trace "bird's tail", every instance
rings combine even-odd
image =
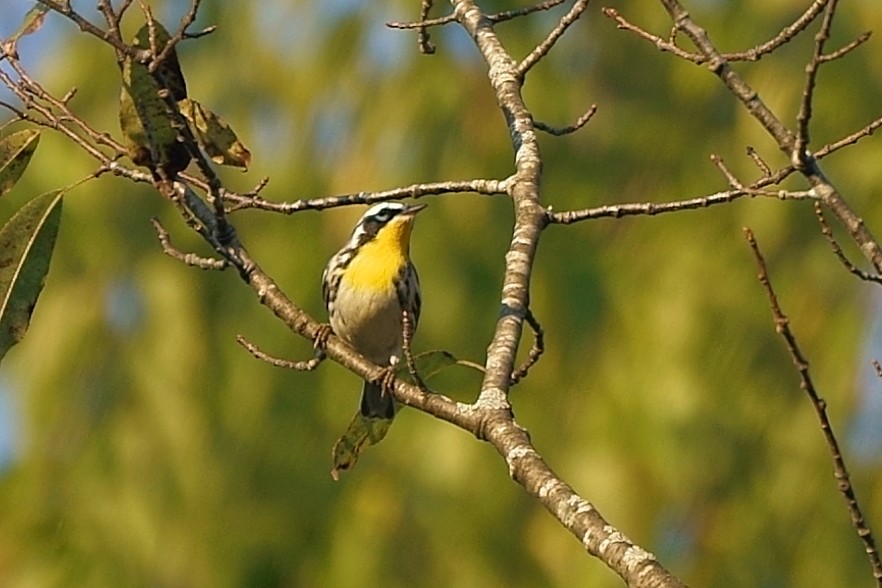
[[[337,440],[332,451],[333,455],[334,466],[331,472],[332,477],[337,480],[341,471],[350,469],[354,466],[360,455],[366,448],[377,443],[383,439],[388,431],[395,414],[396,404],[390,393],[383,393],[381,386],[371,383],[365,382],[359,411],[355,415],[345,433]]]
[[[370,382],[364,382],[360,408],[361,415],[368,418],[377,418],[391,421],[394,417],[396,408],[394,399],[390,393],[384,392],[381,386]]]

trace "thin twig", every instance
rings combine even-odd
[[[98,0],[97,7],[104,17],[108,27],[105,33],[108,39],[114,39],[118,45],[124,45],[124,41],[122,40],[120,24],[123,15],[133,1],[127,0],[121,5],[119,11],[115,11],[110,0]],[[119,48],[115,48],[118,63],[122,61],[124,53]]]
[[[882,284],[882,276],[870,274],[858,268],[847,258],[838,242],[836,240],[823,214],[822,206],[820,202],[815,202],[814,209],[817,218],[821,226],[821,230],[836,256],[849,272],[863,280]]]
[[[188,33],[187,30],[192,24],[195,21],[201,0],[192,0],[190,8],[182,17],[177,30],[158,54],[157,53],[149,67],[151,73],[155,72],[171,55],[177,45],[184,40],[197,38],[209,34],[215,30],[215,27],[209,27],[198,33]]]
[[[156,232],[164,253],[190,266],[199,268],[205,270],[223,270],[230,266],[228,260],[203,257],[193,253],[184,253],[172,245],[169,234],[166,229],[162,226],[158,219],[154,218],[150,220]]]
[[[323,361],[325,357],[323,353],[317,353],[316,356],[308,360],[296,361],[282,359],[269,355],[261,350],[242,335],[237,335],[236,341],[252,354],[256,358],[275,366],[300,371],[313,371]]]
[[[724,84],[731,93],[740,100],[747,110],[766,130],[776,141],[780,149],[789,155],[794,141],[794,135],[761,99],[758,93],[747,82],[743,77],[733,70],[725,56],[712,42],[706,30],[698,25],[678,0],[661,0],[678,30],[685,33],[707,59],[707,66]]]
[[[81,143],[77,143],[101,162],[121,156],[125,153],[125,147],[114,139],[106,132],[101,132],[90,126],[87,122],[72,111],[68,103],[68,95],[61,99],[57,98],[31,77],[18,60],[10,60],[10,65],[23,83],[16,86],[25,93],[16,92],[27,106],[37,106],[36,100],[41,100],[48,103],[49,107],[35,108],[55,130],[65,131],[60,127],[67,127],[63,123],[69,122],[95,143],[110,148],[114,152],[114,157],[98,156]],[[10,84],[15,84],[12,80],[4,75],[3,81],[11,90],[16,91]],[[50,107],[58,110],[60,114],[52,113]],[[30,97],[25,99],[25,94]]]
[[[589,0],[577,0],[571,8],[560,20],[557,26],[549,33],[545,39],[541,42],[516,66],[516,70],[518,77],[523,78],[530,69],[544,57],[546,56],[554,45],[563,35],[566,31],[582,14],[587,7]]]
[[[816,157],[800,146],[807,141],[807,133],[799,135],[784,125],[779,117],[764,103],[759,94],[731,65],[713,43],[705,30],[695,22],[679,0],[660,0],[678,30],[686,34],[699,51],[708,58],[708,68],[742,104],[745,109],[766,131],[775,141],[778,147],[790,160],[791,165],[801,173],[811,186],[813,192],[842,224],[878,273],[882,274],[882,248],[872,232],[821,169]],[[829,10],[824,23],[833,19]],[[810,113],[806,112],[803,117],[807,124]],[[827,0],[830,6],[835,6],[834,0]],[[829,28],[829,23],[821,28]]]
[[[822,63],[833,61],[843,57],[869,40],[872,35],[872,31],[865,31],[854,40],[839,49],[829,53],[819,56],[819,61]]]
[[[699,64],[707,60],[700,54],[687,51],[680,48],[675,42],[676,28],[673,29],[668,39],[663,38],[647,31],[640,27],[631,23],[620,14],[616,9],[608,7],[604,7],[601,12],[606,16],[616,21],[618,29],[629,31],[650,42],[656,46],[660,51],[671,53],[681,58]]]
[[[257,185],[248,192],[241,195],[247,198],[253,198],[257,197],[268,184],[271,179],[267,176],[263,176],[259,181]],[[226,198],[228,193],[226,191],[223,196]]]
[[[394,29],[404,30],[415,29],[420,29],[424,30],[429,27],[440,26],[456,22],[456,18],[453,14],[449,14],[442,17],[438,17],[431,19],[422,20],[414,22],[390,22],[386,23],[386,27]]]
[[[865,521],[852,485],[841,450],[826,412],[826,403],[817,392],[810,374],[808,361],[802,353],[790,328],[789,321],[781,309],[769,277],[766,264],[752,231],[745,227],[744,232],[754,256],[758,269],[758,278],[768,298],[774,319],[776,330],[784,340],[785,346],[799,375],[801,388],[808,396],[812,403],[833,462],[835,478],[840,492],[844,497],[851,520],[859,538],[863,544],[877,585],[882,585],[882,565],[871,530]]]
[[[544,335],[544,330],[530,309],[528,309],[525,319],[532,331],[534,336],[534,340],[526,360],[511,374],[511,384],[514,385],[527,376],[528,372],[537,362],[545,350]]]
[[[563,3],[565,0],[547,0],[533,5],[522,8],[505,11],[486,15],[487,20],[492,23],[496,24],[542,11],[547,11]]]
[[[815,0],[794,22],[784,28],[769,41],[762,43],[742,52],[728,53],[724,54],[727,61],[759,61],[762,57],[771,53],[781,46],[792,40],[808,26],[818,15],[829,0]]]
[[[486,19],[491,23],[496,24],[541,11],[546,11],[564,2],[566,0],[547,0],[534,5],[522,8],[485,15]],[[397,29],[417,29],[436,26],[442,26],[451,23],[456,22],[456,17],[453,13],[441,17],[414,22],[394,22],[386,23],[386,27]]]
[[[119,55],[127,55],[140,62],[144,59],[147,54],[146,50],[140,50],[125,44],[119,36],[118,31],[105,31],[95,25],[72,8],[69,2],[60,2],[53,0],[36,0],[41,4],[66,17],[76,24],[82,31],[92,35],[109,44],[115,48]],[[98,3],[100,8],[103,3]],[[105,6],[109,5],[108,1]],[[118,26],[118,19],[116,23]]]
[[[4,127],[9,124],[19,121],[28,121],[35,122],[28,115],[27,113],[19,109],[15,106],[11,104],[4,101],[0,100],[0,107],[4,108],[8,110],[14,114],[16,118],[5,123],[4,122]]]
[[[555,127],[534,119],[534,125],[536,129],[541,130],[554,136],[562,136],[576,132],[586,125],[591,119],[597,111],[597,104],[592,104],[587,111],[578,118],[574,124],[564,127]]]
[[[818,15],[829,0],[815,0],[794,22],[784,28],[768,41],[757,45],[746,50],[738,52],[722,53],[726,61],[746,61],[755,62],[774,51],[779,47],[791,41],[809,25]],[[703,64],[708,62],[710,58],[702,53],[688,51],[681,48],[675,42],[677,30],[675,26],[667,40],[628,21],[617,10],[605,7],[602,11],[604,15],[616,21],[617,28],[631,32],[655,45],[661,51],[671,53],[683,59],[698,64]]]
[[[821,159],[847,146],[855,144],[862,139],[873,135],[882,125],[882,116],[872,121],[861,129],[839,140],[828,144],[817,150],[814,154],[816,159]]]
[[[810,190],[806,192],[779,191],[769,190],[769,186],[777,185],[797,171],[792,165],[783,167],[773,172],[768,165],[752,148],[748,147],[747,153],[762,171],[762,177],[754,182],[743,190],[730,190],[696,198],[663,203],[634,203],[604,206],[580,210],[566,211],[548,211],[548,220],[552,223],[568,224],[596,218],[631,216],[636,215],[653,215],[683,210],[698,209],[731,202],[747,196],[771,197],[784,200],[817,199],[816,193]],[[823,159],[831,154],[874,134],[882,125],[882,117],[871,122],[861,129],[841,139],[823,146],[814,155],[816,159]]]
[[[549,223],[560,224],[569,224],[597,218],[617,218],[642,215],[650,216],[687,210],[701,209],[716,205],[729,203],[747,196],[773,198],[781,200],[799,200],[816,199],[816,195],[811,191],[761,190],[746,187],[742,189],[735,189],[695,198],[677,201],[656,203],[652,202],[616,204],[585,209],[559,212],[549,210],[547,214]]]
[[[820,30],[816,35],[813,54],[805,68],[805,81],[799,110],[796,119],[797,127],[790,161],[800,170],[808,168],[808,146],[810,142],[810,131],[809,127],[812,115],[812,106],[818,71],[822,62],[822,58],[826,42],[829,38],[833,20],[839,0],[828,0]]]
[[[409,311],[405,310],[402,313],[402,351],[405,358],[408,369],[415,385],[422,390],[428,390],[417,369],[416,363],[412,354],[411,347],[412,340],[415,329],[415,325]]]
[[[235,251],[229,250],[221,240],[218,229],[217,219],[207,204],[185,182],[164,180],[152,182],[162,195],[175,205],[186,224],[197,233],[218,253],[237,267],[241,271]],[[236,237],[232,233],[232,238]]]
[[[224,198],[230,205],[229,212],[252,208],[284,214],[291,214],[304,210],[319,210],[353,204],[367,204],[403,198],[418,198],[423,196],[453,193],[474,193],[486,195],[496,195],[507,194],[510,180],[475,179],[475,180],[442,182],[419,184],[377,192],[361,192],[336,196],[301,200],[288,203],[268,201],[260,197],[225,193]]]
[[[10,58],[8,61],[19,76],[19,84],[12,80],[7,72],[0,68],[0,81],[10,89],[22,102],[26,109],[31,110],[40,115],[40,117],[27,117],[32,123],[55,130],[66,136],[90,155],[102,164],[107,165],[111,159],[65,123],[70,120],[82,131],[85,124],[78,116],[71,119],[59,116],[49,107],[40,102],[43,97],[50,96],[41,86],[29,78],[18,62]],[[67,108],[63,104],[61,108]],[[87,130],[85,134],[91,134]]]
[[[771,168],[765,160],[758,153],[755,148],[748,146],[746,149],[746,153],[751,159],[761,172],[763,180],[772,176],[772,172]]]
[[[421,53],[426,54],[434,54],[436,50],[430,39],[427,26],[420,26],[418,29],[418,46]],[[433,0],[421,0],[420,15],[420,22],[424,22],[428,20],[428,16],[433,4]]]
[[[740,191],[746,191],[743,185],[728,168],[721,156],[717,154],[713,154],[710,156],[711,160],[724,176],[726,178],[729,185],[733,190]]]

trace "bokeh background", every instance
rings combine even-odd
[[[305,359],[312,349],[273,319],[235,275],[190,269],[162,254],[148,220],[157,215],[183,250],[207,251],[154,191],[106,176],[69,194],[51,271],[27,337],[0,365],[0,585],[21,587],[426,586],[618,586],[622,583],[508,478],[506,466],[486,443],[413,410],[403,410],[387,438],[336,484],[330,479],[330,449],[356,409],[360,383],[334,364],[304,375],[255,361],[234,342],[241,333],[275,355]],[[774,328],[741,227],[752,227],[768,259],[770,272],[842,442],[869,524],[882,533],[882,386],[869,361],[882,357],[879,289],[851,277],[829,251],[808,203],[750,199],[704,210],[549,228],[541,243],[533,280],[532,305],[547,332],[547,354],[511,395],[517,415],[553,468],[623,531],[693,586],[870,586],[869,566],[847,516],[813,412]],[[419,55],[415,33],[388,30],[383,23],[416,18],[419,3],[271,0],[257,3],[205,0],[196,27],[217,24],[217,33],[178,48],[191,95],[228,119],[255,155],[251,171],[221,171],[229,188],[244,192],[268,175],[264,197],[286,201],[440,180],[506,176],[512,172],[512,150],[482,63],[466,34],[454,25],[432,31],[438,54]],[[615,27],[594,4],[529,78],[524,94],[537,119],[564,126],[595,102],[599,112],[586,129],[566,138],[541,137],[544,201],[559,210],[633,201],[671,201],[726,189],[708,155],[718,152],[745,181],[758,175],[743,151],[753,145],[774,167],[786,163],[763,132],[705,68],[681,62]],[[425,304],[416,349],[441,348],[482,363],[498,308],[503,255],[510,238],[512,208],[505,198],[456,195],[432,199],[414,234],[412,252],[421,272]],[[248,211],[233,217],[245,245],[293,299],[321,318],[320,272],[363,209],[354,207],[288,217]],[[60,96],[76,85],[75,110],[97,127],[115,133],[119,81],[112,51],[55,15],[18,47],[33,75]],[[821,71],[812,130],[814,148],[852,132],[881,114],[882,61],[875,37],[866,47]],[[803,11],[807,1],[691,1],[686,6],[723,50],[740,50],[766,40]],[[882,236],[882,143],[872,137],[823,161],[825,169],[876,234]],[[811,32],[757,63],[737,65],[776,113],[794,121]],[[29,172],[0,207],[4,219],[31,196],[77,181],[95,166],[61,137],[45,133]],[[831,47],[839,47],[864,30],[882,30],[877,2],[858,0],[841,5]],[[514,55],[523,56],[559,19],[559,10],[497,27]],[[671,25],[655,1],[612,1],[624,15],[665,36]],[[474,400],[480,379],[474,372],[451,370],[433,384],[460,401]],[[0,38],[12,34],[31,2],[0,2]],[[150,4],[171,29],[189,3],[154,0]],[[489,11],[525,6],[527,2],[482,2]],[[95,18],[92,1],[72,4]],[[141,23],[129,17],[129,36]]]

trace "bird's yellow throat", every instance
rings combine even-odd
[[[363,245],[358,253],[352,260],[343,277],[350,287],[369,291],[384,292],[394,288],[394,280],[408,260],[409,243],[414,219],[409,216],[394,219],[380,229],[375,238]]]

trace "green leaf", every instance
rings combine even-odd
[[[383,439],[388,431],[393,420],[375,417],[365,417],[359,411],[354,416],[347,429],[335,444],[332,451],[334,467],[331,471],[331,476],[335,481],[339,480],[340,472],[354,467],[361,453],[368,447],[377,443]]]
[[[175,100],[186,96],[186,88],[173,51],[168,59],[158,71],[156,76],[150,74],[147,67],[126,55],[122,63],[122,87],[120,97],[120,127],[125,137],[128,154],[136,164],[151,167],[162,166],[168,174],[172,175],[186,168],[190,160],[190,155],[186,148],[178,139],[178,134],[173,125],[169,105],[160,93],[165,89]],[[160,24],[154,21],[155,40],[160,51],[168,39],[168,33]],[[135,46],[149,46],[149,26],[143,25],[135,41]],[[173,61],[173,66],[168,65]]]
[[[182,115],[189,121],[192,132],[206,152],[215,163],[247,169],[251,159],[251,153],[238,139],[237,135],[223,119],[194,100],[189,99],[179,101],[179,105]]]
[[[43,4],[38,3],[27,12],[17,32],[7,39],[2,45],[4,51],[17,58],[17,42],[22,37],[34,33],[42,26],[45,19],[45,14],[49,11],[49,7]]]
[[[34,130],[23,130],[8,136],[0,140],[0,196],[4,195],[12,189],[27,167],[39,141],[40,133]]]
[[[27,330],[30,318],[45,281],[60,224],[63,190],[57,190],[36,197],[18,211],[0,231],[0,292],[2,296],[0,307],[0,360],[9,349],[23,338]]]
[[[174,46],[165,59],[156,70],[154,77],[161,88],[167,88],[170,92],[175,101],[182,100],[187,97],[187,90],[185,81]],[[144,49],[152,50],[150,37],[152,25],[153,38],[156,52],[161,53],[170,41],[171,37],[169,33],[160,22],[153,20],[151,24],[145,24],[139,30],[133,42],[133,46]]]
[[[11,38],[16,40],[24,36],[34,33],[43,25],[45,18],[45,14],[49,11],[49,7],[43,4],[38,3],[27,12],[17,32]]]

